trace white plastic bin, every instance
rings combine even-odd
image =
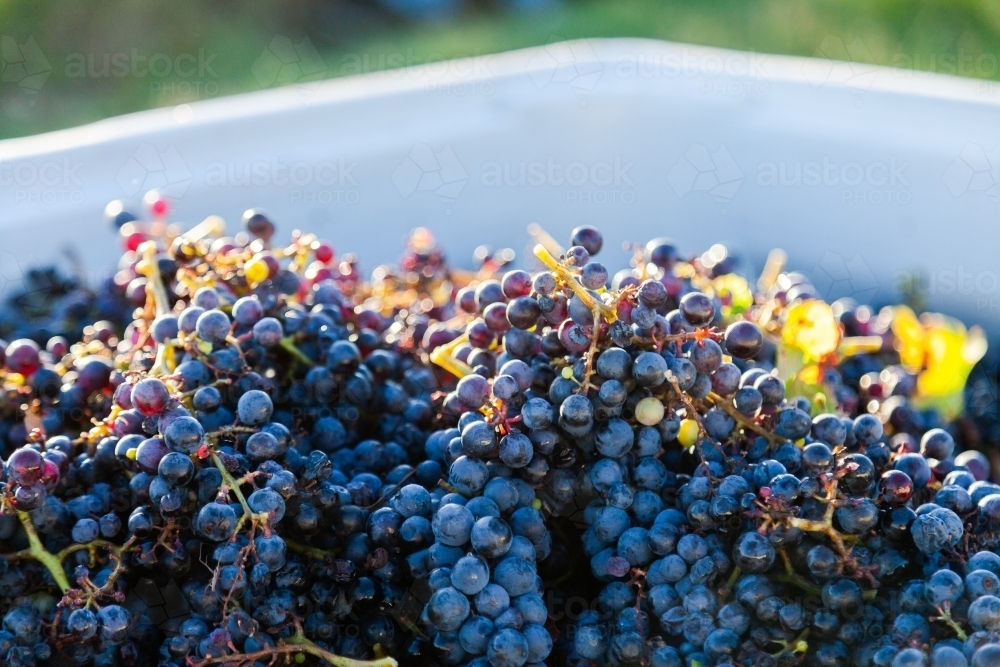
[[[0,142],[0,271],[7,286],[27,263],[50,260],[68,243],[78,250],[94,274],[111,270],[119,249],[102,218],[103,205],[115,198],[137,199],[152,186],[172,195],[176,219],[193,223],[214,212],[236,227],[242,210],[254,205],[268,209],[283,235],[297,226],[315,230],[342,251],[357,251],[367,269],[398,256],[407,229],[427,225],[458,264],[467,264],[476,245],[512,246],[524,256],[527,223],[538,222],[561,241],[577,223],[598,224],[606,234],[606,263],[614,268],[628,259],[621,242],[670,235],[690,254],[722,241],[735,250],[751,273],[775,245],[788,250],[791,266],[809,273],[826,297],[849,295],[878,302],[894,299],[906,274],[921,270],[930,306],[985,325],[995,339],[1000,308],[1000,216],[1000,84],[842,62],[763,55],[644,40],[588,40],[235,96],[125,116],[66,131]]]

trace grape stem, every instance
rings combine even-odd
[[[593,317],[594,321],[589,350],[587,354],[583,381],[580,385],[579,393],[586,396],[589,389],[593,387],[590,381],[594,371],[594,362],[597,352],[598,341],[600,337],[600,311],[596,307],[593,311]]]
[[[735,585],[742,573],[741,568],[735,566],[727,581],[723,588],[727,591],[731,591]]]
[[[843,562],[838,565],[837,572],[841,574],[845,564],[857,571],[859,569],[855,560],[846,547],[843,536],[837,531],[833,524],[834,513],[837,506],[838,477],[834,474],[830,476],[829,480],[826,484],[826,490],[827,494],[825,499],[819,498],[827,503],[823,520],[812,520],[795,517],[788,517],[784,519],[789,526],[808,532],[823,534],[827,537]],[[781,553],[785,566],[786,574],[776,581],[784,580],[808,591],[814,592],[805,586],[815,587],[815,594],[819,594],[820,590],[794,572],[787,555],[782,549]],[[876,589],[865,590],[864,595],[865,600],[871,600],[878,594]]]
[[[231,385],[232,381],[227,378],[223,378],[203,386],[215,387]],[[191,397],[198,392],[201,387],[176,394],[177,397],[182,400]]]
[[[808,644],[807,639],[811,628],[805,628],[796,639],[788,642],[780,641],[774,641],[783,646],[782,650],[775,654],[774,657],[779,657],[787,653],[805,653],[808,649]]]
[[[751,431],[765,438],[770,442],[774,444],[784,444],[786,440],[769,431],[750,419],[740,412],[726,399],[713,392],[708,395],[708,400],[714,405],[722,410],[735,421],[741,427]]]
[[[961,641],[965,642],[968,638],[965,632],[955,621],[952,617],[950,608],[947,606],[937,607],[940,616],[929,619],[932,620],[938,620],[943,622],[949,626],[954,631],[956,635]]]
[[[149,263],[149,275],[148,286],[151,290],[151,294],[153,298],[155,311],[157,315],[168,313],[170,307],[168,297],[163,284],[159,266],[156,259],[157,249],[155,242],[151,241],[145,241],[141,247],[144,260]]]
[[[44,547],[28,512],[16,510],[18,517],[24,528],[29,542],[29,548],[3,555],[4,560],[13,562],[30,559],[34,559],[46,567],[63,593],[69,591],[71,586],[63,568],[63,564],[68,556],[76,552],[85,550],[89,552],[91,565],[95,562],[97,548],[107,548],[114,558],[121,562],[121,554],[129,549],[132,544],[131,540],[122,546],[103,540],[95,540],[85,544],[72,544],[54,554],[50,552]]]
[[[292,336],[286,336],[281,339],[279,344],[281,348],[288,352],[299,361],[309,367],[316,365],[316,362],[303,353],[295,344]]]
[[[779,552],[784,565],[785,574],[781,575],[772,575],[771,578],[776,582],[790,584],[798,587],[809,594],[821,598],[822,590],[794,571],[791,562],[783,548]]]
[[[542,245],[538,244],[534,249],[534,254],[573,291],[590,310],[599,312],[601,316],[609,323],[614,322],[617,318],[616,311],[605,304],[594,298],[592,294],[577,281],[575,275],[561,263]]]
[[[319,647],[307,638],[298,630],[295,634],[281,641],[278,645],[250,653],[209,657],[199,660],[188,658],[188,664],[192,667],[203,667],[207,665],[221,663],[241,665],[246,664],[252,664],[264,658],[276,659],[279,655],[308,654],[318,658],[336,667],[397,667],[397,661],[390,657],[385,657],[370,661],[358,660],[336,655]]]
[[[238,480],[232,476],[214,450],[210,454],[214,464],[219,471],[223,479],[223,485],[229,490],[233,492],[243,509],[243,515],[238,519],[235,532],[239,532],[248,518],[252,521],[262,521],[266,523],[267,517],[267,513],[255,514],[250,508],[240,488],[240,484],[245,480]]]
[[[452,375],[460,379],[473,373],[473,369],[466,364],[453,356],[454,352],[463,344],[468,342],[468,335],[464,333],[447,344],[441,345],[434,349],[429,355],[431,362],[439,366]]]
[[[699,437],[704,438],[709,437],[699,414],[692,402],[680,387],[679,382],[674,374],[669,369],[666,373],[666,379],[673,389],[686,409],[687,417],[696,421],[699,431]]]
[[[77,579],[77,583],[84,589],[82,598],[83,606],[88,607],[96,602],[101,595],[113,593],[115,583],[125,569],[124,553],[132,548],[137,539],[134,535],[119,548],[104,542],[109,548],[109,554],[110,560],[114,561],[114,565],[105,582],[101,587],[96,586],[86,575]],[[91,568],[94,564],[94,548],[90,548]],[[88,547],[96,543],[91,542]]]
[[[63,593],[67,592],[71,587],[59,557],[49,552],[43,545],[33,524],[29,513],[21,510],[17,510],[17,515],[25,530],[30,546],[28,550],[30,557],[35,559],[46,567]]]
[[[209,236],[219,236],[225,232],[225,223],[223,219],[216,215],[211,215],[204,220],[193,227],[178,238],[187,243],[194,243],[203,239]]]
[[[288,549],[295,552],[324,562],[330,554],[318,548],[303,544],[284,536],[284,541]]]
[[[840,556],[849,561],[853,561],[840,534],[833,526],[833,518],[836,507],[838,480],[836,476],[831,476],[826,488],[827,494],[825,499],[827,504],[822,522],[796,517],[788,517],[789,525],[804,531],[824,534],[831,542]]]

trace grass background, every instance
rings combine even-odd
[[[407,20],[371,0],[284,1],[250,0],[122,0],[0,0],[0,27],[6,64],[12,59],[7,50],[32,38],[52,70],[37,94],[23,91],[9,67],[0,78],[0,138],[16,137],[72,126],[126,113],[262,88],[251,67],[277,34],[298,42],[307,37],[325,63],[324,77],[353,72],[346,63],[362,63],[365,70],[385,69],[394,53],[416,62],[486,54],[580,37],[646,37],[778,54],[833,57],[1000,81],[1000,3],[995,0],[565,0],[552,0],[530,11],[516,9],[499,0],[469,0],[451,15],[431,21]],[[202,76],[75,76],[68,64],[91,58],[100,66],[105,55],[131,55],[202,56],[210,62]],[[823,42],[847,44],[851,53],[829,53]]]

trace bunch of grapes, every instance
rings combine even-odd
[[[267,665],[271,664],[652,667],[767,665],[984,667],[1000,660],[1000,494],[971,420],[957,428],[947,405],[927,401],[927,380],[914,365],[902,314],[845,301],[824,305],[806,278],[771,262],[754,288],[734,272],[723,248],[687,258],[665,237],[637,248],[630,267],[614,273],[597,260],[604,240],[594,227],[576,228],[566,249],[537,229],[539,271],[510,270],[510,251],[480,252],[475,274],[451,268],[428,230],[414,230],[398,267],[379,266],[366,281],[357,258],[298,230],[282,246],[266,213],[251,208],[233,237],[215,216],[185,232],[168,222],[169,204],[153,193],[146,222],[111,205],[126,251],[104,298],[79,288],[73,326],[51,330],[52,317],[23,321],[24,336],[0,345],[0,430],[4,458],[0,520],[0,663],[15,665]],[[137,599],[145,583],[176,593],[169,619]]]

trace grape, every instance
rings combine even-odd
[[[195,530],[210,540],[219,542],[229,539],[234,533],[236,526],[236,514],[231,506],[217,502],[212,502],[203,506],[199,512],[195,524]]]
[[[16,484],[24,486],[30,486],[40,481],[44,473],[44,460],[37,450],[26,447],[22,447],[11,454],[6,463],[7,476]]]
[[[103,640],[114,643],[123,641],[128,635],[131,618],[131,614],[125,609],[117,605],[108,605],[101,608],[97,614],[97,619],[100,636]]]
[[[232,309],[232,314],[234,321],[238,324],[245,326],[254,326],[263,316],[264,311],[259,299],[251,297],[242,297],[235,302]]]
[[[973,655],[970,663],[971,667],[986,667],[989,665],[996,664],[1000,657],[1000,644],[995,643],[991,643],[978,648]]]
[[[139,381],[133,388],[131,394],[131,402],[140,413],[145,416],[152,416],[162,413],[166,408],[169,397],[169,391],[163,382],[154,378],[146,378]]]
[[[603,236],[599,230],[589,225],[583,225],[576,228],[572,231],[570,245],[583,247],[590,256],[597,255],[600,251],[603,245]]]
[[[509,607],[510,599],[508,594],[505,589],[495,583],[489,583],[474,599],[476,611],[480,614],[494,620],[501,615]]]
[[[734,562],[741,570],[751,573],[759,573],[767,571],[773,563],[776,557],[774,549],[766,539],[754,532],[742,533],[735,546],[733,553]]]
[[[468,543],[475,520],[471,512],[465,506],[454,504],[445,504],[435,514],[432,523],[432,530],[437,541],[447,546],[459,547]]]
[[[74,542],[81,544],[87,544],[97,539],[100,529],[97,521],[89,518],[79,519],[72,529],[71,535]]]
[[[857,441],[863,445],[870,445],[875,443],[882,437],[883,431],[883,427],[881,421],[873,415],[869,414],[864,414],[859,416],[854,420],[852,428],[853,433]]]
[[[749,359],[759,355],[763,345],[763,338],[758,328],[750,322],[744,321],[739,321],[727,327],[724,343],[725,348],[732,356],[742,359]]]
[[[18,339],[5,346],[4,364],[9,371],[28,377],[34,374],[42,366],[39,354],[39,346],[31,339]]]
[[[237,414],[241,422],[249,426],[259,426],[269,421],[273,411],[273,405],[269,396],[262,391],[254,389],[247,392],[239,398],[237,406]]]

